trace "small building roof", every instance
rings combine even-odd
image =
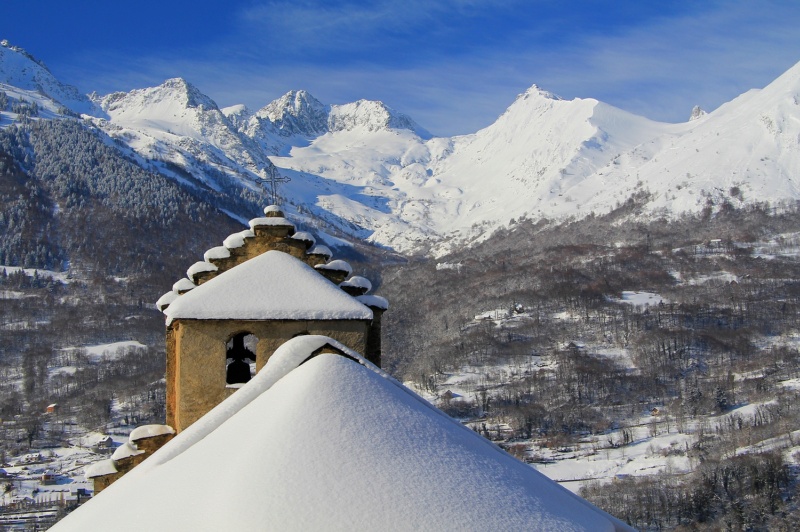
[[[169,322],[176,319],[294,320],[372,320],[372,311],[329,281],[305,263],[285,253],[272,250],[249,260],[217,276],[175,300],[165,311]]]

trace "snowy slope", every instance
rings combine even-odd
[[[44,64],[29,54],[23,49],[12,45],[4,39],[0,44],[0,90],[13,93],[15,88],[25,91],[28,100],[40,103],[49,100],[64,107],[77,114],[96,114],[100,112],[87,96],[81,94],[75,87],[59,82]],[[57,105],[52,105],[52,110],[56,112]],[[51,106],[45,103],[46,109]]]
[[[253,380],[103,493],[56,525],[53,530],[91,530],[111,521],[118,530],[167,529],[202,530],[631,530],[623,524],[557,485],[434,408],[344,346],[336,345],[354,359],[325,353],[298,365],[318,348],[317,337],[301,337],[282,346]]]
[[[19,113],[15,111],[15,106],[21,104],[29,105],[34,104],[39,111],[33,115],[46,119],[58,118],[68,114],[77,115],[85,113],[97,116],[102,115],[102,111],[74,87],[59,82],[42,62],[33,57],[23,49],[12,45],[4,40],[0,42],[0,92],[5,93],[9,104],[4,108],[0,108],[0,127],[6,127],[20,119]]]
[[[711,113],[691,122],[691,129],[662,147],[658,152],[635,167],[635,172],[655,196],[649,206],[650,211],[661,208],[675,211],[696,211],[704,207],[709,199],[716,204],[726,201],[736,205],[749,201],[767,201],[774,202],[799,199],[798,188],[800,184],[800,62],[764,89],[749,91]],[[610,168],[610,178],[624,180],[634,172]]]
[[[104,130],[112,137],[122,140],[147,159],[172,163],[186,169],[196,178],[205,182],[214,188],[219,188],[213,177],[216,172],[247,180],[256,180],[264,168],[272,166],[267,157],[251,138],[238,132],[216,104],[191,84],[180,78],[173,78],[156,87],[136,90],[126,93],[115,93],[95,99],[109,118],[95,120],[96,125]]]

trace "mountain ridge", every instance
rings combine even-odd
[[[750,91],[709,113],[693,112],[691,121],[677,124],[659,123],[590,98],[566,100],[535,85],[520,94],[494,123],[472,134],[435,138],[410,118],[377,101],[364,100],[327,106],[302,89],[290,91],[253,113],[242,105],[222,108],[187,81],[175,77],[156,87],[92,98],[103,109],[89,118],[96,127],[163,170],[177,166],[211,189],[220,190],[222,180],[254,191],[273,164],[292,181],[279,189],[287,215],[300,218],[310,214],[350,236],[407,253],[443,253],[482,239],[518,218],[562,220],[610,211],[634,196],[648,199],[637,215],[665,216],[757,201],[777,202],[800,199],[800,188],[793,177],[800,174],[797,146],[800,130],[800,62],[764,89]]]

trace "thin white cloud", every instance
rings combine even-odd
[[[449,0],[442,2],[375,2],[366,7],[355,3],[333,3],[322,9],[317,3],[276,1],[242,12],[240,32],[226,41],[216,41],[190,58],[167,54],[134,60],[100,55],[85,71],[88,80],[94,68],[96,84],[87,88],[103,91],[108,87],[131,88],[177,76],[185,77],[224,106],[242,102],[256,109],[291,89],[305,88],[325,103],[343,103],[361,98],[378,99],[407,114],[436,134],[470,133],[490,124],[517,96],[533,83],[564,97],[593,97],[653,119],[676,121],[686,119],[694,103],[711,110],[748,89],[765,85],[800,59],[800,4],[781,2],[724,2],[702,5],[685,14],[651,18],[635,27],[614,27],[613,31],[571,34],[560,43],[543,42],[536,25],[512,40],[465,48],[456,56],[425,47],[426,43],[414,42],[416,54],[399,67],[390,60],[347,52],[380,41],[384,47],[408,41],[415,28],[445,16],[481,13],[489,2]],[[305,60],[302,51],[347,55],[348,61]]]

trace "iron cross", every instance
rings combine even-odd
[[[291,181],[290,177],[281,176],[276,167],[272,164],[266,171],[262,171],[262,176],[266,174],[266,177],[262,177],[261,185],[267,193],[271,195],[271,199],[273,206],[278,204],[277,188],[278,184]]]

